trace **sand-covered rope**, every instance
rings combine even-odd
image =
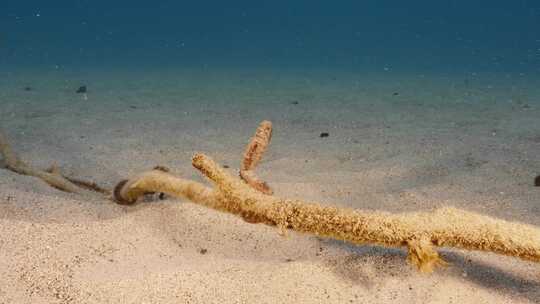
[[[216,196],[214,191],[210,188],[202,184],[175,176],[167,172],[157,169],[143,173],[133,178],[119,182],[115,188],[113,194],[115,199],[118,203],[127,205],[135,203],[138,198],[148,193],[155,192],[161,192],[175,197],[188,199],[194,202],[208,206],[216,209],[220,209],[218,205],[219,201]]]
[[[453,247],[474,250],[488,251],[532,261],[540,262],[540,229],[529,225],[511,222],[453,208],[444,208],[430,212],[421,212],[396,214],[340,208],[296,200],[284,199],[262,194],[226,172],[210,158],[202,154],[196,154],[193,159],[193,165],[216,184],[213,190],[201,184],[176,177],[166,172],[150,171],[127,181],[116,191],[117,199],[133,202],[145,192],[164,192],[172,196],[191,199],[196,203],[219,210],[239,215],[249,222],[259,222],[278,226],[281,230],[289,229],[300,232],[347,241],[357,244],[375,244],[392,247],[408,247],[408,260],[422,271],[429,272],[436,266],[445,264],[433,247]]]
[[[49,169],[45,170],[36,169],[18,158],[12,149],[4,133],[0,129],[0,155],[2,155],[7,169],[23,175],[33,176],[39,178],[51,186],[58,189],[66,192],[89,195],[93,195],[97,192],[103,194],[107,194],[110,192],[103,188],[99,187],[96,183],[85,181],[81,179],[71,178],[63,176],[56,165],[51,166]]]
[[[261,158],[270,140],[272,127],[270,122],[262,122],[245,153],[241,171],[252,177],[244,181],[229,174],[210,158],[202,154],[195,155],[192,161],[193,165],[214,183],[215,187],[211,188],[197,182],[177,177],[160,167],[118,183],[113,192],[113,197],[119,204],[133,204],[142,196],[148,193],[157,192],[165,193],[174,197],[185,198],[202,205],[218,210],[238,215],[250,223],[263,223],[276,226],[282,231],[289,229],[300,232],[347,241],[357,244],[375,244],[391,247],[406,247],[408,251],[408,260],[423,271],[430,271],[436,266],[445,264],[436,251],[434,247],[453,247],[471,250],[488,251],[532,261],[540,262],[540,229],[534,226],[507,221],[453,208],[444,208],[429,212],[420,212],[397,214],[332,207],[324,204],[280,198],[265,194],[270,192],[258,187],[261,182],[251,173]],[[0,130],[0,152],[8,169],[17,173],[37,177],[54,187],[67,192],[83,194],[109,193],[94,183],[67,178],[61,174],[56,165],[47,170],[35,169],[18,158],[11,148],[4,134]]]

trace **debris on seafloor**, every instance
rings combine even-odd
[[[394,214],[386,212],[341,208],[310,202],[281,198],[266,194],[255,185],[240,180],[230,175],[218,164],[204,154],[196,154],[192,161],[193,166],[214,183],[215,187],[208,187],[200,183],[175,176],[169,173],[156,170],[146,172],[118,184],[114,199],[125,204],[134,204],[145,191],[161,191],[173,197],[184,198],[201,205],[240,216],[248,223],[262,223],[277,227],[281,234],[286,234],[287,229],[346,241],[357,244],[372,244],[390,247],[406,247],[408,251],[408,261],[424,272],[430,272],[437,266],[447,265],[434,247],[452,247],[473,250],[488,251],[532,261],[540,262],[540,229],[535,226],[498,219],[459,209],[447,207],[428,212],[417,212]],[[261,159],[271,137],[271,122],[262,122],[244,155],[243,169],[253,168]],[[259,149],[251,144],[258,138],[263,148]]]
[[[406,247],[408,254],[408,261],[424,272],[430,272],[437,266],[446,265],[434,247],[452,247],[470,250],[488,251],[536,262],[540,262],[540,229],[535,226],[498,219],[468,211],[447,207],[428,212],[416,212],[392,214],[388,212],[341,208],[313,202],[282,198],[266,194],[255,184],[233,177],[209,157],[203,154],[196,154],[192,160],[192,165],[214,183],[214,187],[209,187],[201,183],[176,176],[169,172],[168,168],[160,166],[118,183],[111,196],[119,204],[132,205],[149,193],[164,193],[172,197],[183,198],[204,206],[240,216],[248,223],[261,223],[277,227],[282,235],[291,230],[346,241],[356,244],[371,244],[389,247]],[[78,194],[93,193],[109,194],[111,192],[87,182],[80,183],[61,174],[56,165],[47,170],[40,170],[33,168],[19,159],[11,149],[5,136],[0,132],[0,153],[3,157],[7,169],[25,175],[37,176],[55,188]],[[272,128],[270,121],[263,121],[245,152],[241,169],[249,174],[253,174],[253,170],[262,157],[270,141]],[[86,187],[88,183],[97,187]],[[207,253],[201,249],[200,254]]]

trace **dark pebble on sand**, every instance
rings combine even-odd
[[[76,93],[87,93],[87,87],[85,86],[81,86],[77,89]]]
[[[325,132],[322,132],[320,135],[321,138],[329,137],[329,133]]]
[[[203,255],[207,253],[207,249],[202,248],[202,249],[199,250],[200,254],[202,254]]]
[[[534,183],[536,187],[540,187],[540,175],[538,175],[537,177],[536,175],[535,182],[536,183]]]

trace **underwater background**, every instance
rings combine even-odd
[[[486,72],[539,74],[540,70],[540,2],[531,0],[509,1],[349,1],[189,1],[59,1],[54,2],[34,1],[1,1],[0,6],[0,69],[28,67],[75,70],[89,68],[167,67],[214,68],[331,69],[417,73],[431,72],[442,73],[475,73]]]
[[[110,192],[121,182],[157,166],[170,169],[170,174],[212,186],[192,165],[193,154],[205,153],[232,175],[237,176],[246,147],[262,120],[272,121],[272,140],[256,170],[256,176],[269,185],[276,197],[315,202],[322,205],[398,214],[450,207],[540,228],[540,143],[540,0],[451,1],[321,0],[206,1],[0,0],[0,132],[19,158],[33,167],[94,183]],[[540,304],[540,264],[494,254],[450,248],[437,248],[449,265],[425,276],[406,262],[407,249],[365,244],[359,245],[293,232],[282,238],[275,227],[247,223],[240,218],[170,196],[152,195],[129,207],[115,203],[109,195],[96,197],[63,192],[37,178],[12,172],[0,154],[0,303],[453,303]]]

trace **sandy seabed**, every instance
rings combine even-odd
[[[31,71],[0,71],[0,122],[20,156],[37,167],[47,168],[55,161],[66,175],[91,179],[110,189],[117,181],[162,164],[176,174],[203,182],[203,178],[191,167],[191,155],[202,151],[236,172],[245,146],[260,121],[266,118],[274,123],[274,137],[257,173],[272,186],[277,196],[314,200],[339,206],[396,212],[428,210],[443,206],[452,206],[500,218],[540,226],[540,189],[532,183],[540,168],[540,80],[523,75],[431,75],[332,71],[200,70],[67,71],[54,69]],[[443,249],[441,254],[451,265],[426,276],[405,262],[405,251],[374,246],[359,246],[293,233],[283,238],[274,227],[249,224],[236,217],[179,200],[146,201],[133,206],[119,206],[105,199],[93,201],[56,190],[36,179],[0,169],[0,303],[428,303],[540,303],[540,265],[494,254]],[[74,91],[82,84],[88,85],[87,99]]]

